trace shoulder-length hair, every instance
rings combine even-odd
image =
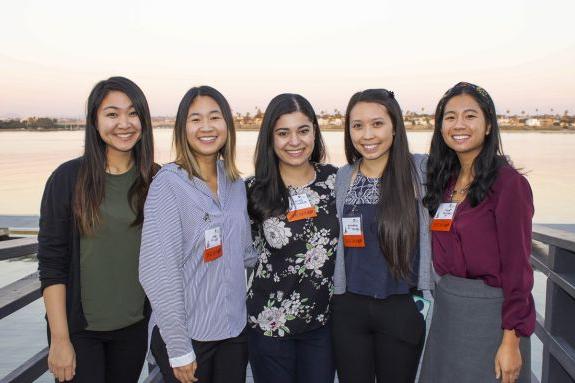
[[[127,197],[131,207],[136,214],[133,226],[140,226],[143,221],[143,208],[153,173],[157,170],[154,161],[153,134],[149,109],[147,101],[143,92],[135,83],[125,77],[112,77],[96,84],[88,97],[85,133],[85,147],[76,183],[73,204],[73,211],[76,223],[82,235],[89,235],[94,233],[101,221],[99,210],[105,195],[105,187],[107,160],[106,151],[106,144],[101,138],[97,128],[98,110],[105,97],[112,91],[118,91],[124,93],[131,101],[140,121],[141,127],[141,137],[132,149],[132,154],[138,174],[130,189]]]
[[[227,127],[227,139],[224,146],[220,150],[218,154],[219,158],[223,159],[225,171],[227,176],[230,180],[235,181],[240,178],[240,173],[235,164],[235,154],[236,136],[234,123],[231,109],[227,100],[219,91],[212,87],[203,85],[189,89],[183,97],[178,108],[174,130],[173,143],[176,153],[175,163],[187,171],[190,178],[195,177],[202,178],[197,160],[192,149],[187,140],[186,129],[188,115],[190,107],[196,98],[200,96],[206,96],[212,98],[218,105],[221,111]]]
[[[281,116],[296,112],[301,112],[312,122],[314,134],[314,148],[310,158],[310,162],[319,163],[325,161],[325,147],[320,130],[318,120],[311,104],[302,95],[285,93],[274,97],[265,110],[262,125],[259,132],[254,156],[255,174],[255,179],[248,191],[248,211],[253,220],[259,223],[263,222],[266,218],[284,213],[289,209],[289,195],[288,190],[281,177],[279,169],[279,160],[274,150],[274,130],[276,123]]]
[[[393,140],[389,153],[388,161],[381,175],[382,179],[379,186],[379,199],[375,213],[377,218],[379,246],[395,278],[410,279],[412,275],[412,257],[413,249],[417,246],[419,223],[416,205],[417,182],[415,169],[409,149],[406,132],[400,107],[393,93],[384,89],[369,89],[354,94],[349,101],[346,112],[344,137],[346,158],[349,164],[354,164],[363,157],[352,144],[350,130],[350,115],[355,105],[360,102],[380,104],[386,108],[393,124]]]
[[[481,87],[468,83],[460,82],[448,90],[438,103],[435,114],[435,127],[431,142],[427,171],[427,193],[423,200],[424,205],[429,211],[431,215],[435,214],[441,202],[446,189],[453,178],[457,176],[461,168],[459,160],[455,151],[447,146],[442,136],[443,118],[446,104],[451,98],[463,94],[471,96],[479,105],[489,129],[489,134],[485,138],[482,149],[473,162],[472,166],[474,178],[469,187],[467,196],[472,207],[477,206],[486,196],[495,180],[500,166],[509,163],[502,152],[500,133],[494,104],[488,93]]]

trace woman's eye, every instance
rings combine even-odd
[[[374,124],[375,127],[379,127],[383,126],[383,122],[381,121],[375,121]]]
[[[137,115],[139,114],[135,111],[131,111],[133,112],[130,112],[130,116],[135,117],[139,116]]]
[[[301,129],[300,132],[302,134],[308,134],[310,131],[310,129],[306,128],[305,129]]]
[[[218,116],[213,116],[212,115],[211,120],[218,120],[222,117]]]
[[[352,124],[352,128],[355,129],[357,129],[361,127],[361,125],[356,123],[357,124]]]
[[[109,112],[111,113],[107,113],[106,116],[106,117],[113,118],[117,117],[117,113],[113,112]]]
[[[454,117],[452,116],[448,116],[444,117],[444,120],[446,121],[450,121],[454,119]]]
[[[476,115],[468,115],[467,118],[469,119],[473,119],[477,117]]]

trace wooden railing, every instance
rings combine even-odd
[[[541,381],[532,373],[532,381],[539,383],[575,383],[575,233],[539,225],[533,227],[533,248],[531,260],[533,266],[547,276],[546,302],[544,316],[538,313],[535,334],[543,343]],[[37,273],[33,273],[0,289],[0,320],[34,301],[40,297],[40,285]],[[9,374],[0,379],[0,383],[19,383],[32,382],[46,372],[48,348],[44,348]],[[37,250],[37,241],[35,237],[0,241],[0,260],[14,259],[22,256],[35,254]],[[162,382],[161,376],[157,368],[152,368],[145,382],[150,383]]]

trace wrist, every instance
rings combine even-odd
[[[518,347],[519,346],[520,338],[512,328],[512,330],[504,329],[503,332],[503,337],[501,343],[503,345],[514,346]]]

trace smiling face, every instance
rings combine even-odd
[[[487,123],[483,112],[476,100],[471,96],[467,94],[460,94],[449,99],[445,106],[442,122],[442,126],[441,131],[443,139],[447,146],[456,152],[459,157],[464,156],[470,158],[474,158],[480,153],[484,143],[486,135],[490,134],[490,128]]]
[[[97,111],[97,119],[96,124],[98,132],[101,138],[107,144],[107,153],[110,154],[131,152],[131,151],[140,138],[142,130],[140,119],[130,99],[125,93],[118,91],[110,91],[103,99]]]
[[[378,103],[370,102],[359,102],[350,110],[350,130],[349,132],[352,144],[363,158],[363,161],[374,161],[381,162],[382,168],[384,168],[389,157],[389,152],[393,143],[394,135],[394,129],[392,120],[386,107]]]
[[[273,137],[274,151],[279,160],[281,166],[285,166],[298,167],[307,165],[314,149],[314,140],[315,140],[313,123],[303,112],[293,112],[281,116],[276,122],[273,129]]]
[[[227,139],[227,126],[220,108],[216,101],[208,96],[197,96],[190,106],[187,117],[186,128],[186,137],[192,151],[196,157],[206,157],[212,159],[217,159],[218,153],[225,144]]]

